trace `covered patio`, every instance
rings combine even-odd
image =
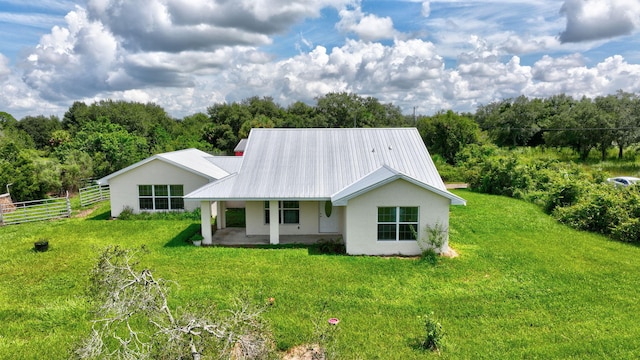
[[[217,229],[212,236],[212,245],[236,246],[270,245],[270,235],[246,235],[246,229],[238,227],[228,227],[221,229]],[[294,244],[298,244],[309,245],[314,244],[321,240],[335,240],[342,237],[340,235],[332,234],[321,234],[319,235],[280,235],[279,240],[279,245]]]

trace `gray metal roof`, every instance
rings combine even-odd
[[[347,188],[360,189],[356,182],[371,182],[371,174],[384,167],[390,170],[372,178],[382,181],[390,176],[400,175],[450,198],[455,203],[465,201],[447,191],[416,128],[353,128],[349,129],[253,129],[249,136],[242,164],[237,174],[225,179],[211,183],[187,195],[186,199],[212,200],[235,199],[270,199],[315,200],[328,199]]]
[[[216,157],[198,149],[191,148],[182,150],[158,154],[152,156],[118,171],[98,180],[98,184],[106,184],[110,179],[120,175],[154,160],[158,160],[169,163],[186,170],[204,177],[212,181],[228,176],[230,172],[226,171],[220,166],[216,165],[215,161],[211,160]],[[238,160],[233,160],[238,164],[234,168],[236,172],[239,164],[242,161],[240,157]],[[220,161],[225,163],[225,160]]]
[[[231,174],[239,171],[243,160],[243,156],[212,156],[206,159],[216,166],[222,169],[228,173]]]
[[[247,139],[241,139],[234,149],[234,152],[244,152],[246,147]]]

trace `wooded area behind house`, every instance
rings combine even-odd
[[[62,117],[38,115],[17,120],[10,114],[0,111],[0,193],[8,188],[14,201],[37,199],[68,190],[75,191],[90,179],[102,177],[154,154],[186,148],[195,148],[218,154],[231,154],[238,141],[247,136],[252,127],[392,127],[417,126],[430,152],[439,156],[448,164],[455,164],[459,154],[467,145],[493,143],[500,147],[534,146],[570,147],[584,160],[594,148],[604,156],[611,147],[618,147],[618,157],[623,158],[625,149],[640,142],[640,97],[621,91],[607,96],[577,99],[562,94],[543,99],[532,99],[522,96],[480,106],[474,114],[442,111],[431,116],[403,114],[398,106],[382,103],[375,98],[348,93],[330,93],[318,98],[313,106],[298,101],[284,108],[269,97],[251,97],[240,102],[214,104],[207,109],[207,113],[198,113],[179,119],[171,118],[163,108],[154,104],[107,100],[89,104],[75,102]]]

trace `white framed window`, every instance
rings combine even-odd
[[[377,241],[415,241],[419,227],[418,228],[419,211],[419,207],[378,207],[377,232]]]
[[[279,219],[279,224],[299,224],[300,214],[300,210],[299,201],[279,201],[278,207]],[[264,201],[264,216],[265,224],[270,224],[270,216],[269,201]]]
[[[148,211],[177,210],[184,210],[184,192],[183,185],[138,185],[139,201],[140,210]]]

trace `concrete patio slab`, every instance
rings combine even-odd
[[[213,234],[212,241],[214,245],[233,246],[244,246],[265,245],[269,245],[269,235],[258,235],[246,236],[246,228],[240,228],[228,227],[230,228],[219,229]],[[314,244],[321,240],[335,240],[342,237],[340,234],[324,234],[320,235],[281,235],[279,244],[300,244],[309,245]]]

